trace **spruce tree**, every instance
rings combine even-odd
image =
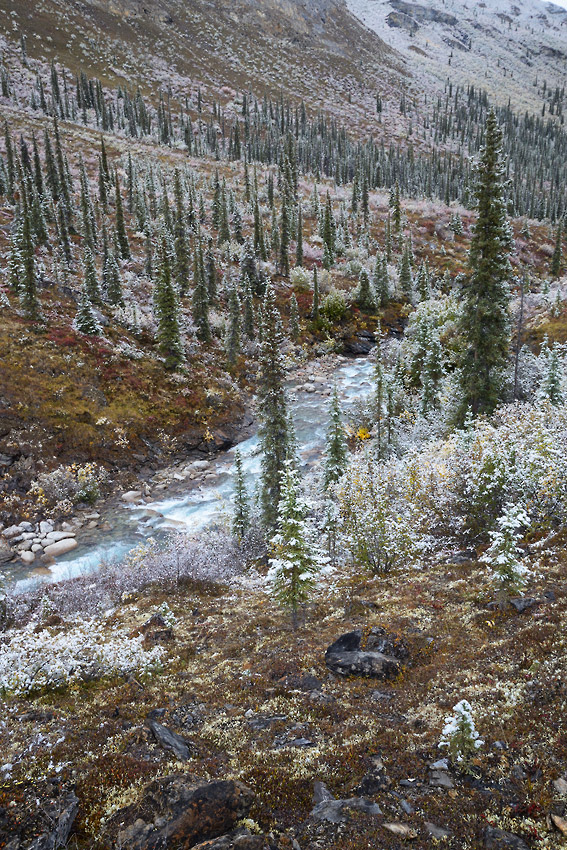
[[[192,297],[192,314],[193,320],[197,328],[197,336],[200,341],[206,343],[210,342],[211,338],[211,333],[208,310],[209,310],[209,303],[208,288],[204,273],[204,265],[202,257],[202,247],[199,239],[199,247],[195,250],[194,261],[194,287]]]
[[[347,463],[345,432],[342,423],[340,406],[337,389],[335,384],[329,412],[329,426],[327,432],[324,472],[324,489],[327,490],[338,481],[346,469]]]
[[[209,304],[214,304],[217,300],[218,296],[217,287],[217,276],[212,239],[209,239],[208,245],[205,257],[205,270],[207,281],[208,300]]]
[[[317,575],[328,562],[321,554],[315,545],[306,520],[307,506],[300,494],[299,476],[291,461],[287,461],[281,473],[280,489],[281,495],[278,507],[277,532],[271,539],[270,544],[271,553],[270,566],[267,578],[272,594],[281,605],[290,609],[292,614],[293,627],[297,629],[299,608],[307,602],[316,581]]]
[[[390,292],[388,270],[385,257],[378,254],[376,257],[373,279],[373,287],[376,300],[378,307],[384,309],[388,305],[390,297]]]
[[[240,302],[236,285],[234,283],[230,285],[228,299],[228,325],[226,339],[226,351],[228,364],[232,366],[236,363],[240,350]]]
[[[363,268],[360,273],[359,284],[355,294],[355,302],[361,311],[370,313],[375,311],[376,307],[376,300],[370,284],[369,275],[367,270]]]
[[[313,270],[313,290],[312,313],[313,320],[317,322],[319,320],[320,302],[320,297],[318,277],[317,267],[315,266]]]
[[[179,305],[171,277],[171,270],[166,240],[163,236],[160,247],[160,263],[154,296],[155,317],[157,321],[157,341],[160,352],[164,355],[167,368],[174,370],[184,361],[184,354],[179,321]]]
[[[402,297],[411,303],[413,296],[413,278],[411,266],[411,259],[409,247],[407,244],[403,251],[399,276],[399,283],[400,293]]]
[[[300,335],[299,314],[299,309],[295,293],[292,293],[290,301],[290,322],[289,326],[290,330],[290,335],[293,341],[297,341]]]
[[[241,544],[250,527],[250,509],[244,474],[241,454],[238,448],[235,450],[234,471],[234,508],[232,520],[232,533]]]
[[[89,246],[86,244],[83,254],[83,264],[85,288],[91,304],[100,305],[102,301],[101,293],[95,264],[93,254]]]
[[[114,171],[115,193],[115,210],[116,222],[115,220],[116,234],[121,256],[125,260],[130,258],[130,249],[125,226],[123,207],[118,176],[116,170]]]
[[[289,256],[290,234],[290,224],[288,206],[285,196],[282,203],[281,220],[280,245],[279,268],[281,274],[285,277],[289,277]]]
[[[562,372],[556,347],[554,346],[547,358],[546,368],[540,388],[540,396],[548,401],[555,406],[562,404],[564,399],[561,387],[561,380]]]
[[[296,254],[296,266],[301,267],[303,266],[303,217],[301,203],[298,208],[297,223],[297,231]]]
[[[37,293],[37,285],[34,248],[31,231],[31,227],[29,203],[24,185],[22,183],[22,220],[21,243],[21,257],[23,277],[19,289],[20,301],[25,318],[34,322],[39,322],[42,318],[41,309]]]
[[[469,259],[471,274],[463,290],[463,303],[460,326],[464,351],[460,380],[462,395],[462,416],[469,407],[474,415],[492,412],[500,399],[503,371],[509,350],[510,334],[509,302],[510,296],[507,280],[510,271],[509,254],[511,246],[511,238],[506,216],[505,187],[505,170],[502,160],[502,134],[492,109],[486,123],[486,143],[478,166],[476,192],[478,215],[473,231]]]
[[[562,261],[562,224],[560,221],[557,228],[555,247],[551,264],[551,273],[553,278],[557,278],[560,276]]]
[[[262,451],[261,470],[261,487],[260,496],[263,524],[266,529],[273,529],[276,524],[282,476],[287,453],[288,435],[288,422],[285,386],[285,369],[282,352],[283,337],[281,318],[277,308],[275,292],[272,285],[268,284],[265,295],[262,322],[262,337],[260,351],[260,370],[258,394],[259,439]]]
[[[76,315],[74,324],[77,331],[85,335],[94,336],[99,336],[101,333],[101,328],[93,312],[86,284],[83,285],[79,307]]]
[[[174,276],[181,298],[186,295],[189,285],[189,251],[187,241],[187,235],[185,221],[183,191],[179,169],[175,169],[174,176],[175,213],[174,230],[175,254]]]
[[[115,255],[109,254],[105,263],[105,280],[106,296],[110,304],[114,306],[122,306],[124,302],[123,297],[121,276],[119,267]]]

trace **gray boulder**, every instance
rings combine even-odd
[[[384,679],[394,678],[401,672],[402,662],[409,658],[408,650],[403,643],[394,636],[390,635],[382,628],[373,627],[364,641],[362,629],[358,629],[352,632],[344,634],[327,649],[325,656],[326,664],[333,673],[343,676],[361,676]]]

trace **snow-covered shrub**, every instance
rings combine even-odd
[[[408,451],[401,457],[391,457],[381,464],[362,455],[353,458],[339,485],[339,497],[348,520],[344,528],[346,546],[356,546],[358,551],[375,546],[372,541],[382,526],[386,529],[377,536],[386,543],[389,535],[400,536],[397,546],[425,549],[437,542],[483,541],[495,526],[507,503],[524,505],[531,529],[565,526],[567,522],[567,405],[555,406],[548,403],[539,407],[523,404],[507,405],[499,408],[492,421],[477,419],[445,439],[435,439]]]
[[[414,532],[416,510],[409,500],[404,507],[394,495],[398,486],[395,465],[376,464],[369,458],[357,459],[340,481],[338,489],[340,512],[339,528],[341,542],[348,549],[354,562],[376,573],[385,572],[403,564],[408,565],[416,561],[419,556],[421,542]]]
[[[491,580],[501,593],[515,593],[521,591],[524,586],[529,571],[521,561],[523,553],[517,542],[521,535],[520,529],[526,527],[531,523],[522,505],[507,504],[503,514],[498,520],[498,529],[490,533],[491,545],[481,559],[491,567]]]
[[[101,466],[94,463],[88,463],[83,465],[73,464],[66,466],[61,466],[51,472],[39,474],[36,481],[32,483],[29,494],[40,504],[46,506],[54,506],[68,500],[72,505],[82,502],[93,504],[100,496],[102,487],[108,478],[108,472]]]
[[[347,310],[347,304],[343,293],[336,289],[332,289],[325,297],[321,306],[321,311],[325,317],[329,319],[332,322],[337,322],[342,320],[346,314]]]
[[[484,743],[475,727],[472,707],[467,700],[463,699],[454,706],[452,715],[446,717],[441,739],[439,746],[443,748],[447,748],[452,762],[463,772],[470,772],[472,758]]]
[[[93,618],[78,623],[68,630],[53,634],[46,629],[35,633],[33,621],[24,629],[7,633],[5,643],[0,646],[0,692],[16,695],[22,695],[49,689],[65,687],[70,684],[131,673],[149,673],[159,668],[164,652],[163,647],[155,647],[147,651],[142,648],[143,637],[129,637],[125,631],[113,630],[110,635],[107,628]]]
[[[290,275],[290,281],[294,288],[300,291],[309,291],[312,287],[312,274],[307,268],[298,266],[292,269]]]

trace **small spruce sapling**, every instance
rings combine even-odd
[[[520,505],[507,504],[503,514],[498,521],[498,530],[490,532],[491,544],[481,560],[492,568],[491,578],[501,595],[506,595],[520,592],[524,587],[529,572],[520,559],[523,553],[518,544],[518,540],[521,536],[520,528],[530,526],[530,520],[524,508]]]
[[[446,717],[441,739],[439,746],[448,748],[449,756],[453,764],[463,773],[472,773],[472,761],[477,751],[484,743],[475,727],[472,707],[468,701],[463,699],[453,707],[453,714]]]
[[[290,609],[292,613],[293,627],[297,628],[299,607],[308,601],[317,577],[321,570],[328,566],[328,559],[319,552],[312,539],[306,518],[308,509],[300,494],[299,474],[295,468],[292,460],[287,460],[281,475],[281,496],[278,509],[277,533],[271,538],[270,545],[272,553],[267,580],[272,594],[281,605]]]

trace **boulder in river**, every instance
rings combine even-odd
[[[75,538],[71,537],[72,538],[66,538],[55,542],[45,547],[44,551],[44,555],[52,558],[56,558],[71,551],[76,548],[78,544]]]

